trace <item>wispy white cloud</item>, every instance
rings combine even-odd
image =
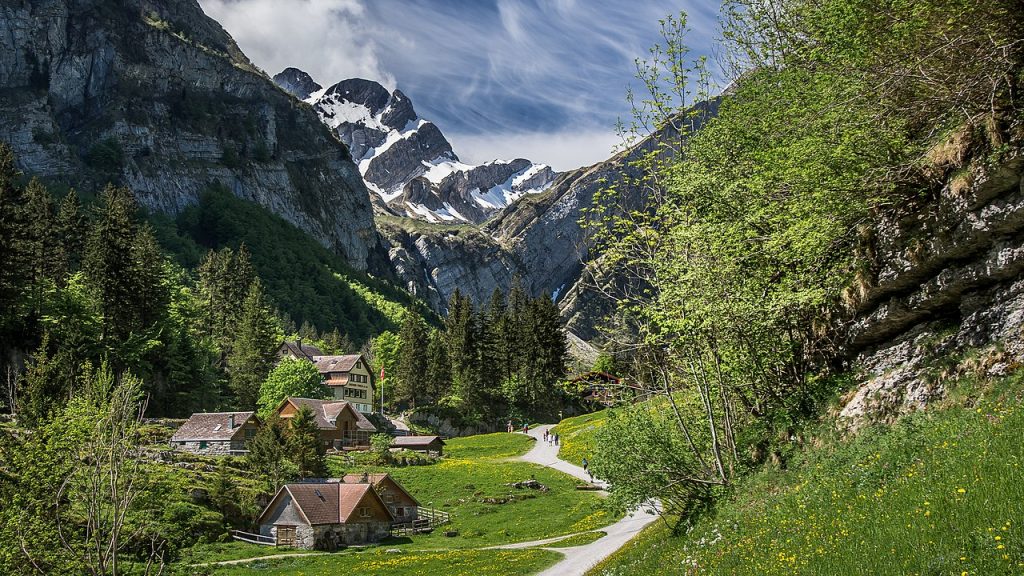
[[[481,163],[494,159],[509,160],[525,156],[534,161],[547,164],[557,171],[564,171],[596,163],[608,159],[621,142],[619,136],[612,131],[590,130],[567,130],[558,132],[508,133],[497,134],[455,133],[447,135],[463,162]]]
[[[658,20],[686,9],[692,31],[688,40],[697,53],[711,55],[711,43],[717,32],[718,1],[689,0],[200,0],[204,10],[222,23],[252,60],[272,74],[288,66],[300,67],[325,86],[355,76],[376,80],[407,92],[421,116],[431,119],[450,137],[457,153],[468,159],[481,160],[498,157],[525,157],[566,169],[607,157],[616,120],[630,114],[625,99],[626,87],[634,84],[634,58],[643,56],[658,39]]]
[[[251,60],[272,75],[289,66],[299,66],[319,80],[364,77],[394,87],[395,79],[380,62],[371,24],[364,4],[359,0],[200,0],[202,8],[228,31]]]

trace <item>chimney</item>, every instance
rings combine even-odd
[[[234,414],[230,414],[228,420],[229,425],[229,429],[234,429],[235,425],[235,416]]]
[[[299,336],[296,339],[296,345],[298,349],[300,354],[304,356],[306,355],[304,349],[303,351],[302,342],[302,338],[303,337]]]

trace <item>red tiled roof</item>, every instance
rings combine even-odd
[[[379,486],[386,481],[390,481],[396,488],[402,492],[414,503],[419,506],[419,502],[395,479],[386,473],[371,473],[366,475],[369,484],[375,486]],[[354,484],[363,483],[363,474],[347,474],[342,478],[342,482]]]
[[[335,524],[346,523],[366,497],[380,499],[370,484],[348,484],[334,482],[330,483],[296,483],[284,485],[260,516],[260,520],[272,509],[283,493],[287,493],[305,518],[309,521],[310,525]],[[391,514],[381,500],[381,506],[393,521]]]

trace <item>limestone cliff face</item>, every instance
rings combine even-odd
[[[389,267],[373,221],[371,203],[359,173],[347,151],[310,108],[279,89],[241,53],[229,35],[192,0],[37,0],[0,3],[0,140],[13,145],[23,172],[69,182],[88,191],[112,181],[129,184],[145,207],[173,214],[195,201],[210,184],[218,184],[284,217],[345,257],[354,268],[383,270]]]
[[[958,150],[955,154],[936,160],[936,169],[947,171],[947,183],[935,199],[910,205],[902,213],[884,218],[878,225],[873,245],[875,267],[857,299],[856,318],[848,332],[846,352],[865,383],[847,396],[839,416],[842,427],[855,429],[867,422],[885,420],[922,407],[945,394],[943,382],[950,375],[969,371],[996,376],[1024,361],[1024,192],[1024,151],[1019,133],[1011,141],[1018,143],[995,160],[972,157],[969,132],[961,132],[935,150]]]

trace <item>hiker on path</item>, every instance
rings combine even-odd
[[[589,464],[588,459],[584,457],[582,460],[582,466],[584,470],[584,471],[589,473]]]
[[[544,431],[543,440],[546,442],[550,441],[549,440],[549,431],[547,430]]]
[[[554,438],[554,444],[555,446],[559,446],[559,434],[555,433]]]
[[[511,418],[508,422],[507,427],[507,432],[510,433],[514,432],[514,427]]]

